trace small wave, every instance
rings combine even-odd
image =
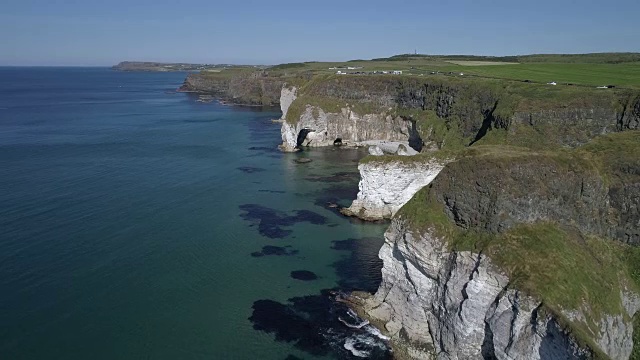
[[[347,322],[347,321],[340,317],[338,317],[338,320],[344,324],[346,326],[350,328],[356,329],[360,329],[365,326],[369,324],[369,322],[368,320],[364,320],[360,323],[356,324],[351,324]]]
[[[378,329],[374,327],[369,325],[370,326],[367,326],[363,329],[366,331],[370,334],[379,338],[380,339],[385,340],[385,341],[390,339],[390,337],[383,335]]]
[[[369,325],[369,321],[361,319],[352,309],[347,309],[346,316],[346,318],[340,317],[338,317],[338,320],[346,326],[350,328],[356,329],[360,329],[367,325]]]
[[[370,355],[370,352],[363,349],[359,349],[355,346],[359,346],[358,339],[352,337],[345,339],[344,348],[347,350],[351,352],[351,354],[357,357],[366,358]]]

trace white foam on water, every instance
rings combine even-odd
[[[350,351],[354,356],[363,358],[367,358],[370,354],[371,353],[365,350],[360,350],[356,349],[355,345],[357,344],[358,340],[357,338],[350,337],[345,340],[344,347],[345,349]]]
[[[350,328],[356,329],[360,329],[365,326],[369,324],[369,321],[367,320],[363,320],[361,323],[357,324],[351,324],[349,323],[345,320],[340,317],[338,317],[338,320],[346,326]]]
[[[372,326],[369,325],[364,327],[364,329],[370,334],[379,338],[383,340],[388,340],[391,338],[389,337],[384,335],[376,328]]]

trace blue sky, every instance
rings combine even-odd
[[[380,1],[376,0],[335,1],[273,0],[269,1],[235,0],[156,1],[3,0],[0,9],[0,65],[110,65],[123,60],[147,60],[177,62],[234,63],[268,64],[312,60],[344,60],[387,56],[416,50],[420,53],[502,55],[540,53],[567,53],[621,51],[640,52],[640,1],[636,0],[543,0],[522,2],[515,0],[465,0],[443,1],[415,0]]]

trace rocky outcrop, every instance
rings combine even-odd
[[[199,93],[211,95],[219,97],[226,97],[229,90],[230,79],[228,78],[210,76],[200,73],[194,73],[187,76],[178,91]]]
[[[640,96],[636,96],[634,97],[629,97],[627,101],[623,101],[622,107],[622,111],[618,112],[618,128],[620,131],[629,130],[636,130],[640,129]]]
[[[384,141],[375,140],[373,141],[365,141],[357,143],[360,146],[369,146],[368,151],[370,155],[379,156],[387,154],[391,155],[408,156],[413,156],[418,154],[419,152],[412,148],[411,147],[408,141],[400,142],[402,141]]]
[[[384,263],[382,271],[382,283],[375,295],[364,302],[363,309],[372,320],[381,323],[398,349],[412,359],[587,359],[593,357],[593,350],[576,339],[553,313],[546,311],[541,301],[509,286],[511,279],[486,255],[465,251],[450,251],[444,240],[438,237],[431,228],[416,233],[401,218],[395,218],[385,234],[385,242],[379,254]],[[621,292],[621,301],[626,304],[624,314],[603,316],[596,324],[602,331],[592,335],[600,350],[613,359],[627,359],[632,349],[632,326],[629,318],[639,309],[637,298]],[[563,318],[578,322],[584,321],[585,315],[579,310],[563,310]]]
[[[438,201],[442,203],[449,218],[463,229],[478,228],[494,233],[502,232],[520,223],[531,223],[543,220],[552,220],[567,224],[574,224],[584,232],[608,235],[606,220],[608,209],[607,189],[597,169],[576,157],[565,155],[557,156],[525,152],[521,153],[516,152],[510,156],[492,155],[463,158],[447,167],[440,175],[438,183],[434,183],[434,192],[437,196]]]
[[[342,108],[340,112],[325,112],[322,108],[315,106],[306,106],[298,121],[294,123],[287,121],[283,123],[281,131],[283,143],[280,147],[283,151],[294,151],[301,146],[315,147],[332,146],[337,139],[341,139],[343,145],[356,145],[360,142],[371,140],[404,141],[408,141],[412,130],[412,123],[399,117],[384,113],[366,114],[359,114],[347,107]],[[299,139],[299,135],[304,131],[306,135]]]
[[[409,160],[391,160],[387,159],[379,161],[375,159],[362,163],[358,167],[360,174],[359,191],[357,197],[349,208],[341,209],[342,213],[349,216],[355,216],[367,220],[374,220],[389,219],[419,190],[430,183],[440,172],[448,161],[442,160],[420,158]]]
[[[511,125],[517,124],[528,126],[538,131],[547,133],[551,136],[559,143],[567,146],[576,147],[584,144],[595,137],[615,132],[619,130],[623,130],[617,123],[617,118],[618,114],[614,108],[610,106],[593,106],[595,107],[583,108],[558,109],[524,112],[517,112],[510,120]],[[516,127],[512,126],[513,131],[517,131]]]
[[[277,77],[271,77],[267,72],[240,72],[236,75],[228,76],[218,73],[211,73],[204,72],[195,74],[189,74],[178,91],[187,92],[193,92],[203,94],[211,95],[219,99],[233,104],[259,106],[274,106],[279,104],[284,80]]]
[[[583,232],[634,244],[640,243],[638,227],[640,223],[640,161],[631,159],[618,165],[627,172],[624,180],[618,180],[622,175],[604,174],[581,156],[562,153],[552,155],[526,152],[522,153],[515,152],[507,156],[495,155],[463,158],[447,166],[439,175],[439,181],[433,184],[433,189],[439,202],[444,205],[445,212],[456,225],[464,229],[474,228],[493,233],[503,232],[518,224],[550,220],[576,227]],[[603,178],[612,178],[607,184]]]

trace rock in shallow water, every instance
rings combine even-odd
[[[304,281],[312,281],[318,279],[318,276],[314,273],[310,271],[304,270],[298,270],[296,271],[292,271],[290,275],[293,279]]]
[[[251,253],[252,257],[275,256],[290,256],[298,254],[298,250],[290,249],[286,247],[270,246],[264,246],[261,251]]]
[[[299,164],[303,164],[312,162],[312,159],[308,158],[298,158],[293,161]]]
[[[242,166],[244,167],[238,167],[237,169],[243,172],[250,174],[258,172],[262,172],[266,170],[265,169],[256,167],[246,166]]]
[[[271,300],[259,300],[254,302],[252,314],[249,319],[252,323],[254,329],[275,335],[275,340],[279,342],[291,343],[297,349],[316,356],[324,356],[331,355],[331,358],[344,359],[352,359],[356,356],[371,359],[392,359],[387,342],[376,329],[369,325],[364,326],[359,329],[354,329],[344,325],[339,319],[348,317],[349,309],[342,303],[335,301],[331,291],[323,289],[322,294],[293,298],[284,304]]]

